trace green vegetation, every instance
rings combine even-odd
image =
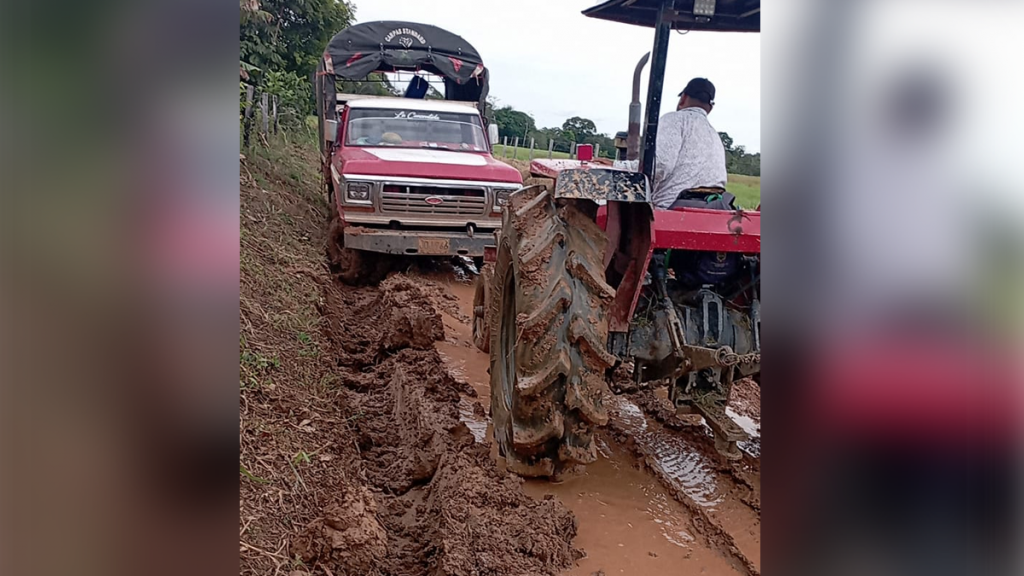
[[[256,476],[251,473],[244,465],[240,464],[240,473],[251,480],[257,482],[261,484],[267,484],[271,481]]]
[[[525,148],[521,146],[515,149],[510,145],[507,152],[508,159],[514,159],[524,161],[530,161],[529,149],[528,146]],[[505,159],[506,152],[504,146],[500,145],[495,145],[493,153],[494,157],[500,160]],[[547,158],[548,151],[546,147],[542,149],[535,147],[533,158]],[[566,152],[558,152],[556,151],[552,153],[552,158],[561,159],[568,159],[570,155]]]
[[[309,84],[309,78],[331,37],[339,31],[351,25],[354,20],[354,6],[343,0],[240,0],[240,58],[243,63],[264,71],[272,70],[299,77]]]
[[[531,138],[535,139],[535,148],[544,151],[545,156],[550,142],[553,142],[554,158],[567,158],[573,143],[600,145],[599,155],[609,159],[614,158],[614,141],[609,136],[597,133],[596,125],[591,120],[577,116],[568,119],[559,127],[537,128],[535,121],[529,114],[514,109],[510,106],[496,107],[494,101],[488,101],[487,116],[499,125],[499,137],[508,138],[510,142],[519,137],[521,144],[526,143],[526,149]],[[528,159],[528,154],[517,156],[518,159]]]
[[[734,174],[729,174],[726,187],[728,191],[735,195],[737,199],[737,204],[743,208],[750,209],[756,208],[760,202],[760,177]]]
[[[734,146],[734,140],[725,132],[720,132],[719,134],[725,147],[727,170],[729,174],[733,174],[753,176],[760,176],[760,153],[748,154],[742,145]]]

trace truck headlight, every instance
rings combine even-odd
[[[500,212],[502,207],[508,205],[510,194],[516,190],[514,189],[494,189],[494,196],[495,198],[493,212]]]
[[[370,193],[371,187],[369,183],[361,182],[351,182],[347,184],[346,191],[346,198],[351,201],[362,202],[369,202],[370,198]]]

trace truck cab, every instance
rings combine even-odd
[[[331,199],[343,222],[344,247],[363,251],[407,255],[444,255],[483,256],[485,246],[494,244],[494,230],[500,226],[500,211],[510,193],[523,186],[520,171],[494,159],[481,115],[473,103],[391,97],[370,97],[338,94],[338,130],[329,163]]]

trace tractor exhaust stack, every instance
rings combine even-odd
[[[641,74],[648,61],[651,53],[647,52],[639,61],[634,72],[632,90],[632,99],[629,107],[626,160],[632,161],[639,159],[639,147],[641,115],[640,92]]]

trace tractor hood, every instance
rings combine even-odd
[[[343,174],[349,174],[478,181],[483,182],[504,182],[516,184],[522,184],[522,177],[519,171],[512,167],[496,160],[488,154],[427,149],[382,148],[343,148],[339,155],[341,163],[338,170]]]

